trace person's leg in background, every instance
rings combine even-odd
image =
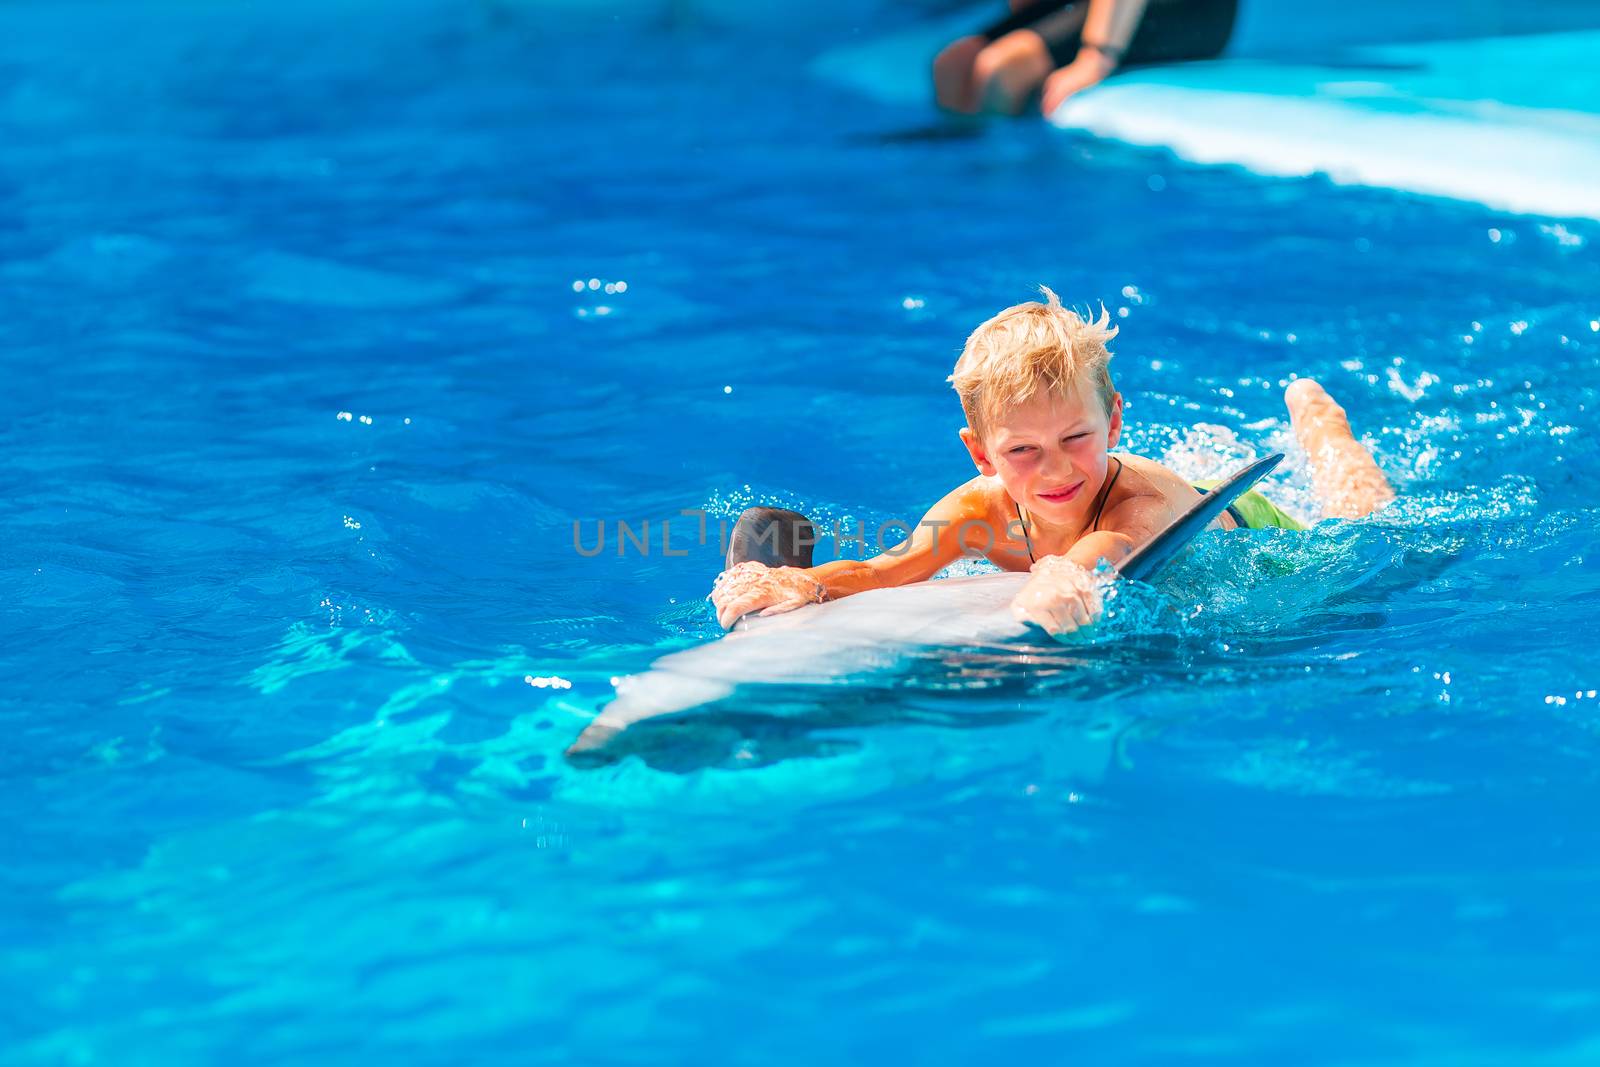
[[[1017,6],[1012,14],[977,34],[961,38],[945,48],[933,62],[936,99],[942,108],[969,115],[981,111],[1014,115],[1021,114],[1048,74],[1076,54],[1087,0],[1042,0]]]

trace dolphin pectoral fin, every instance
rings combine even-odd
[[[737,727],[722,723],[675,716],[652,717],[633,722],[605,722],[603,715],[591,724],[565,752],[566,761],[575,768],[587,770],[610,766],[636,755],[653,769],[683,772],[728,763],[741,737]]]
[[[859,741],[849,738],[812,736],[813,724],[760,713],[732,712],[686,716],[678,715],[654,717],[629,724],[627,728],[592,724],[566,752],[567,763],[579,769],[590,770],[618,764],[628,757],[636,757],[652,770],[684,774],[707,769],[752,770],[795,758],[825,759],[855,753],[862,747]]]
[[[564,755],[568,762],[576,767],[589,768],[603,766],[614,762],[621,758],[621,754],[613,751],[613,743],[623,732],[623,726],[603,722],[603,715],[589,724],[565,751]]]

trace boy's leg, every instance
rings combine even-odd
[[[1368,450],[1354,438],[1345,412],[1318,383],[1310,379],[1299,379],[1290,384],[1285,393],[1285,400],[1297,438],[1308,456],[1313,484],[1322,503],[1324,516],[1336,518],[1361,518],[1374,512],[1393,501],[1395,493]]]
[[[742,513],[731,534],[725,570],[747,560],[755,560],[769,567],[789,566],[807,568],[812,567],[813,549],[817,539],[814,526],[805,516],[790,510],[767,507],[753,507]]]

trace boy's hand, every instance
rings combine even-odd
[[[1094,573],[1063,557],[1051,556],[1039,560],[1032,566],[1032,577],[1012,602],[1012,612],[1017,621],[1037,625],[1055,637],[1094,623],[1101,611],[1100,581]]]
[[[718,622],[725,629],[729,629],[744,615],[757,611],[763,615],[780,614],[808,604],[821,602],[827,599],[826,588],[804,569],[792,567],[770,568],[757,561],[747,560],[722,573],[716,580],[710,598],[717,611]]]

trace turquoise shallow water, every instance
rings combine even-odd
[[[415,1063],[1062,1059],[1090,1062],[1588,1063],[1600,1052],[1597,831],[1593,408],[1600,399],[1600,280],[1594,223],[1526,218],[1311,180],[1270,182],[1007,123],[972,136],[908,137],[932,116],[849,98],[801,74],[825,39],[502,8],[415,4],[391,10],[238,12],[15,6],[0,13],[0,449],[4,853],[0,873],[0,1058],[17,1063],[345,1062],[363,1052]],[[1383,518],[1300,534],[1212,538],[1157,591],[1126,597],[1095,640],[1062,649],[1053,671],[932,657],[909,670],[741,695],[722,710],[727,744],[670,767],[568,768],[559,754],[629,672],[717,633],[704,602],[716,552],[576,555],[571,526],[784,501],[828,521],[912,516],[967,473],[945,375],[970,327],[1042,282],[1120,316],[1116,364],[1136,447],[1200,478],[1287,443],[1281,383],[1316,374],[1345,402],[1404,496]],[[1292,454],[1274,495],[1307,506],[1303,459]]]

